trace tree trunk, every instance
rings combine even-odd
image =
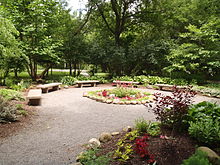
[[[72,75],[72,61],[70,61],[69,64],[69,70],[70,68],[69,73],[71,77]]]

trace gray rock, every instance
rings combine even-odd
[[[112,139],[112,135],[110,133],[104,132],[100,135],[99,140],[99,141],[104,143],[110,141]]]
[[[132,130],[131,126],[128,126],[124,128],[123,131],[127,132],[131,132]]]
[[[95,138],[93,138],[89,140],[89,143],[90,147],[93,147],[91,148],[95,147],[99,147],[101,144],[99,140]]]
[[[206,153],[209,160],[213,165],[220,165],[220,159],[219,155],[217,155],[214,151],[207,147],[202,147],[204,146],[200,147],[196,150],[199,150]]]

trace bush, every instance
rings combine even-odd
[[[194,121],[198,120],[203,121],[207,119],[209,119],[218,120],[220,123],[220,106],[215,103],[207,102],[208,101],[205,101],[201,102],[197,104],[190,106],[188,113],[189,119],[190,121]]]
[[[191,156],[191,157],[186,160],[183,161],[182,165],[211,165],[211,164],[208,159],[205,153],[201,151],[196,151],[196,153]]]
[[[188,130],[190,135],[195,138],[200,142],[210,145],[214,145],[215,144],[219,145],[220,143],[220,124],[218,120],[207,119],[205,120],[193,122],[190,122],[190,126]]]
[[[98,156],[97,155],[98,149],[89,149],[80,156],[80,162],[84,165],[108,165],[110,160],[109,156],[108,155]]]
[[[216,97],[220,97],[220,89],[207,87],[203,86],[194,86],[193,89],[198,92],[202,93],[204,95]]]
[[[137,97],[135,96],[140,95],[140,91],[128,88],[120,87],[112,89],[109,93],[111,94],[115,94],[115,96],[121,98],[130,96],[128,97],[133,96]]]
[[[4,99],[4,98],[0,96],[0,123],[3,122],[9,122],[16,121],[17,115],[16,117],[17,109],[14,105],[9,104],[9,102]]]
[[[75,84],[75,81],[77,81],[77,79],[71,76],[65,76],[61,79],[61,83],[67,85],[71,86]]]
[[[14,90],[8,89],[0,89],[0,94],[4,99],[9,100],[16,100],[20,101],[24,100],[24,98],[21,94],[21,93]]]
[[[143,134],[146,133],[152,136],[158,136],[160,133],[160,126],[158,125],[161,125],[157,122],[149,122],[142,118],[138,119],[135,122],[135,127],[137,130],[139,134]]]
[[[156,105],[153,109],[154,114],[158,115],[157,116],[156,118],[163,124],[171,127],[175,129],[179,129],[184,128],[186,123],[184,122],[183,122],[187,116],[189,107],[190,106],[192,102],[192,98],[194,97],[196,93],[189,88],[185,89],[177,89],[175,86],[173,89],[172,96],[165,96],[160,93],[156,93],[154,94],[155,98],[155,105]]]

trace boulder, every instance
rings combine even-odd
[[[65,88],[63,89],[68,89],[70,87],[67,85],[62,86]]]
[[[104,143],[110,141],[112,139],[112,135],[110,133],[104,132],[100,135],[99,140],[99,141]]]
[[[111,135],[114,136],[121,134],[118,132],[112,132]]]
[[[126,132],[131,132],[132,130],[133,129],[129,126],[126,127],[122,130]]]
[[[93,138],[89,140],[89,146],[93,148],[95,147],[99,147],[101,144],[99,140],[95,138]]]
[[[207,156],[210,162],[214,165],[220,165],[220,156],[215,153],[214,151],[207,147],[202,146],[196,149],[199,150],[207,154]]]

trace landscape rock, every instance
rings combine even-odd
[[[201,146],[203,147],[198,147],[200,148],[196,149],[206,153],[209,160],[213,165],[220,165],[220,156],[215,153],[214,151],[207,147]]]
[[[121,134],[118,132],[112,132],[111,135],[114,136]]]
[[[112,100],[106,100],[106,102],[107,104],[111,104],[112,102]]]
[[[101,144],[99,140],[95,138],[93,138],[89,140],[89,146],[93,148],[94,147],[99,147]]]
[[[72,165],[83,165],[79,162],[75,163],[69,164]]]
[[[68,89],[70,87],[68,85],[64,85],[64,89]]]
[[[147,100],[142,100],[141,102],[142,104],[146,104],[147,102]]]
[[[133,105],[137,104],[137,101],[131,101],[131,104],[135,104]]]
[[[110,141],[112,139],[112,135],[110,133],[104,132],[100,135],[99,140],[99,141],[104,143]]]
[[[88,97],[88,93],[86,92],[84,92],[83,95],[83,97]]]
[[[83,154],[85,152],[80,152],[80,154],[76,157],[76,161],[79,162],[81,158],[82,159],[84,157]]]
[[[126,132],[131,132],[132,130],[133,129],[129,126],[126,127],[122,130]]]

